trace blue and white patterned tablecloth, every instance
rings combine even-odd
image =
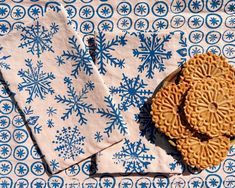
[[[110,41],[110,49],[107,48],[109,61],[104,60],[106,66],[100,66],[99,72],[103,78],[108,80],[109,72],[109,67],[115,67],[116,72],[121,70],[123,58],[111,55],[116,50],[126,50],[122,44],[128,42],[120,36],[130,36],[138,31],[148,35],[150,31],[154,33],[168,31],[182,33],[182,46],[176,50],[180,58],[178,62],[172,62],[176,68],[185,62],[186,58],[198,53],[210,51],[214,53],[224,55],[231,64],[235,65],[235,0],[158,0],[154,1],[140,0],[131,1],[91,0],[66,0],[54,1],[32,0],[0,0],[0,36],[5,37],[13,30],[18,30],[22,26],[44,15],[49,9],[58,13],[62,7],[67,11],[68,24],[72,26],[90,50],[96,62],[99,56],[95,53],[93,43],[97,43],[102,34],[109,37],[103,37],[104,46]],[[4,86],[5,82],[1,79],[0,102],[0,188],[16,187],[23,188],[30,187],[41,188],[48,187],[53,188],[66,187],[103,187],[107,188],[116,187],[154,187],[158,188],[173,187],[192,187],[196,188],[207,187],[217,188],[221,187],[230,188],[235,187],[235,145],[230,148],[227,158],[218,166],[208,169],[199,172],[182,164],[176,153],[176,159],[168,164],[169,173],[153,173],[148,171],[149,166],[153,165],[151,160],[143,170],[132,169],[132,172],[127,172],[124,164],[120,162],[120,173],[110,173],[100,170],[96,159],[96,155],[53,176],[47,172],[48,167],[44,161],[35,141],[31,139],[28,131],[19,113]],[[154,130],[148,120],[150,116],[143,116],[145,125],[140,129],[139,138],[135,140],[123,140],[123,149],[129,148],[129,152],[138,157],[149,155],[149,149],[151,141],[147,142],[145,136],[150,135]],[[154,75],[149,68],[145,66],[142,76],[138,78],[142,84],[142,89],[149,93],[144,86],[150,82],[155,74],[168,74],[164,59],[162,67],[154,68]],[[123,74],[123,81],[119,81],[113,86],[120,90],[121,86],[133,82],[139,75],[127,75]],[[9,66],[6,60],[10,57],[0,52],[0,67],[7,70]],[[127,106],[142,107],[143,103],[136,103],[136,101],[128,101]],[[24,113],[33,119],[35,118],[31,109],[25,109]],[[59,168],[55,160],[47,164],[53,169]],[[145,148],[139,156],[136,148],[138,144]],[[111,169],[114,162],[111,155],[108,162]],[[138,52],[141,43],[132,47]],[[57,64],[63,64],[63,59],[59,58]],[[150,154],[153,158],[160,159],[158,155]],[[179,171],[183,174],[169,174]],[[96,139],[101,139],[99,135],[95,135]],[[48,113],[54,113],[52,108]],[[40,129],[36,124],[35,129]],[[138,61],[144,61],[144,57]],[[141,74],[140,70],[135,74]],[[97,31],[102,29],[102,33]]]

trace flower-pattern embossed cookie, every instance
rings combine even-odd
[[[229,148],[230,139],[229,138],[224,136],[220,136],[205,140],[203,140],[197,137],[192,136],[187,138],[177,140],[177,148],[181,153],[183,157],[183,160],[189,165],[196,168],[203,169],[214,166],[218,165],[225,158]]]
[[[181,82],[185,82],[189,83],[201,80],[201,79],[210,78],[219,78],[227,80],[232,80],[235,78],[234,75],[234,70],[232,66],[228,63],[224,57],[215,55],[210,52],[209,52],[205,54],[198,54],[196,55],[185,63],[181,72],[180,81]]]
[[[156,127],[158,128],[164,133],[171,138],[180,138],[189,136],[191,133],[189,129],[186,127],[188,126],[186,121],[181,117],[181,111],[180,113],[181,106],[184,100],[185,94],[187,92],[188,88],[188,84],[184,83],[177,85],[173,83],[161,89],[152,100],[151,113],[153,122],[154,122]]]
[[[192,128],[196,130],[201,133],[206,134],[211,137],[215,137],[216,136],[225,134],[230,135],[232,130],[234,130],[232,127],[234,123],[235,103],[235,81],[226,81],[218,79],[206,79],[197,82],[190,88],[186,97],[184,109],[185,115],[186,113],[186,118]]]

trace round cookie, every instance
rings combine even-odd
[[[196,168],[203,169],[214,166],[218,165],[226,156],[229,149],[230,140],[228,137],[222,136],[215,137],[207,140],[203,141],[197,137],[192,136],[187,138],[177,140],[177,148],[181,153],[184,161],[189,165]]]
[[[207,135],[211,137],[215,137],[216,136],[225,134],[229,135],[235,133],[234,128],[232,128],[235,124],[235,81],[226,81],[218,79],[205,79],[195,83],[189,90],[186,97],[184,109],[185,114],[187,120],[192,128],[199,132]]]
[[[161,89],[152,100],[151,111],[152,119],[155,124],[156,127],[160,129],[160,131],[164,133],[172,139],[183,138],[188,137],[186,136],[192,135],[191,134],[190,130],[186,127],[188,126],[186,120],[184,120],[180,111],[182,109],[181,105],[183,104],[185,95],[188,89],[188,84],[184,83],[178,85],[174,84],[171,84]]]
[[[224,57],[215,55],[210,52],[209,52],[205,54],[199,54],[188,60],[184,65],[182,69],[180,78],[180,82],[185,82],[189,83],[193,82],[198,81],[205,78],[220,78],[226,80],[232,80],[235,78],[234,75],[235,72],[232,66],[228,63]]]

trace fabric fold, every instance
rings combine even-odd
[[[29,126],[47,163],[57,163],[58,169],[50,168],[51,172],[55,173],[64,169],[118,142],[126,136],[128,132],[126,124],[119,110],[112,97],[105,86],[93,62],[88,50],[85,46],[80,38],[67,23],[66,17],[62,10],[56,13],[48,11],[43,17],[18,29],[5,37],[1,37],[1,54],[9,58],[7,59],[8,69],[1,69],[2,76],[10,85],[10,90],[16,93],[15,98],[20,108],[24,113]]]

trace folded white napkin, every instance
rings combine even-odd
[[[50,168],[53,173],[60,171],[76,163],[121,140],[128,133],[126,124],[118,108],[104,84],[90,56],[81,39],[67,24],[67,20],[63,11],[55,12],[48,11],[43,17],[16,30],[5,37],[1,38],[1,55],[8,57],[6,62],[10,67],[6,69],[2,68],[1,72],[5,80],[9,82],[10,86],[10,90],[16,93],[15,98],[21,110],[25,113],[26,119],[39,146],[48,164],[55,162],[58,164],[56,169]]]

